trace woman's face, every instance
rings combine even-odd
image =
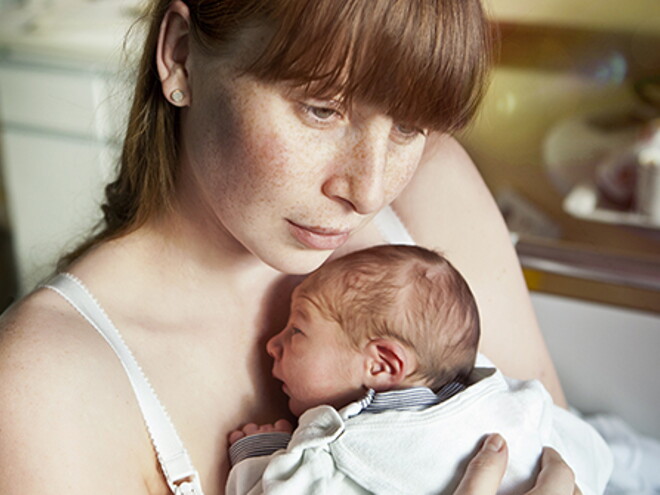
[[[313,98],[283,83],[264,83],[248,75],[239,75],[226,63],[206,59],[199,63],[193,63],[190,70],[191,104],[182,114],[182,173],[192,186],[200,211],[220,227],[220,231],[236,239],[244,249],[278,270],[289,273],[305,273],[315,269],[380,210],[394,199],[410,179],[419,162],[425,141],[424,133],[404,123],[394,121],[376,108],[357,103],[351,108],[345,108],[332,98]]]

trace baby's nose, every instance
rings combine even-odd
[[[266,345],[266,349],[268,354],[274,359],[279,359],[281,352],[281,331],[277,334],[269,339]]]

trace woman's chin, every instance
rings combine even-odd
[[[301,248],[299,249],[290,249],[278,256],[277,253],[267,252],[262,256],[257,255],[262,261],[280,272],[292,275],[305,275],[310,273],[319,267],[332,255],[333,251],[329,250],[314,250]]]

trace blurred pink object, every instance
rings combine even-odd
[[[629,149],[622,152],[614,153],[607,156],[597,167],[595,173],[595,181],[599,191],[605,199],[622,208],[628,209],[632,207],[634,200],[637,178],[637,155],[634,149]]]
[[[640,167],[640,154],[646,150],[660,146],[660,119],[656,119],[646,125],[633,145],[623,150],[608,154],[597,166],[595,172],[595,181],[599,191],[604,198],[620,208],[631,209],[637,207],[636,192],[639,188],[638,183]]]

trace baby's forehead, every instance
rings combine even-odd
[[[296,286],[291,295],[291,302],[292,306],[302,302],[306,299],[305,304],[315,304],[315,299],[318,299],[322,293],[326,291],[327,280],[319,279],[317,272],[313,272],[302,280],[300,284]]]
[[[291,303],[291,314],[305,320],[310,320],[320,316],[317,305],[307,292],[301,292],[296,289],[292,294]]]
[[[337,319],[332,310],[328,311],[327,302],[323,297],[317,297],[318,293],[313,293],[305,290],[301,291],[295,290],[292,296],[290,314],[290,320],[294,320],[309,327],[320,325],[327,327],[327,323],[337,324]]]

